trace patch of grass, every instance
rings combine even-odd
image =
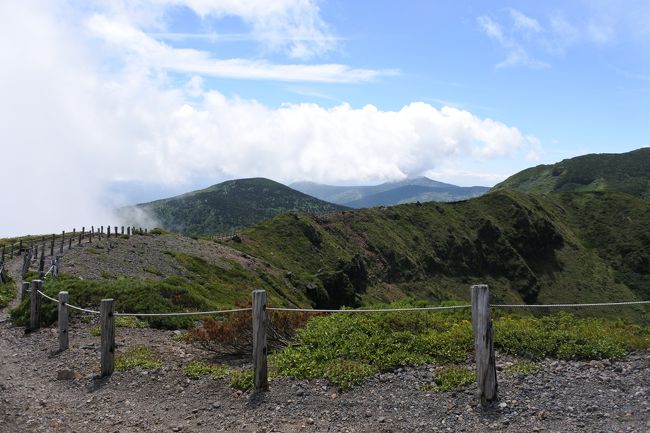
[[[223,378],[229,374],[229,369],[222,365],[216,364],[212,364],[201,361],[192,361],[184,367],[184,371],[186,375],[192,379],[197,379],[202,376],[209,376],[215,378]]]
[[[115,318],[115,326],[125,328],[136,328],[141,329],[149,327],[146,321],[141,320],[136,317],[132,316],[120,316]],[[91,327],[89,331],[91,335],[96,337],[101,336],[101,328],[99,324],[95,326]]]
[[[148,327],[148,323],[146,321],[142,320],[135,316],[118,316],[115,320],[116,327],[128,328],[139,329],[143,329]]]
[[[447,366],[438,371],[434,380],[434,384],[430,384],[422,386],[422,390],[427,391],[435,391],[439,392],[450,391],[462,388],[476,381],[476,373],[462,366],[453,366]]]
[[[0,308],[2,308],[9,304],[15,297],[16,293],[16,283],[12,279],[5,275],[6,282],[0,285]]]
[[[541,359],[547,357],[563,359],[619,359],[632,350],[650,347],[650,328],[613,321],[591,318],[578,319],[567,313],[561,313],[540,318],[528,317],[501,317],[495,321],[495,346],[503,352],[532,359]]]
[[[128,349],[121,353],[118,353],[115,359],[115,367],[117,371],[126,371],[134,368],[151,369],[155,369],[160,367],[162,363],[154,357],[152,350],[144,346],[135,346]]]
[[[506,375],[518,375],[523,376],[535,373],[542,370],[542,366],[536,363],[528,361],[523,361],[521,362],[517,362],[503,370]]]
[[[231,370],[231,386],[235,389],[240,390],[245,392],[253,388],[254,384],[254,376],[252,371],[248,370]]]
[[[467,309],[431,312],[343,314],[315,317],[295,335],[297,345],[287,347],[271,355],[270,363],[280,375],[302,378],[325,378],[341,389],[346,389],[379,372],[390,371],[402,366],[413,365],[463,363],[473,352],[472,330]],[[566,359],[585,359],[618,358],[632,350],[650,347],[650,329],[604,319],[582,319],[565,313],[541,318],[503,316],[495,319],[495,346],[499,351],[532,359],[551,357]],[[446,382],[438,385],[442,390],[448,383],[461,383],[463,376],[459,371],[452,369],[441,373]],[[389,306],[413,306],[419,304],[399,302]],[[521,366],[522,372],[531,366]]]

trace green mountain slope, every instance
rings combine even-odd
[[[283,215],[245,230],[240,240],[230,242],[231,246],[268,261],[273,268],[284,269],[296,290],[307,295],[316,306],[354,305],[379,301],[391,301],[406,296],[435,301],[446,299],[467,299],[470,284],[484,282],[492,285],[494,301],[540,303],[618,301],[650,297],[650,203],[619,193],[558,194],[550,196],[533,196],[509,192],[498,192],[465,202],[412,204],[319,216],[292,213]],[[632,315],[644,314],[641,308],[625,310]]]
[[[346,208],[341,206],[325,202],[292,189],[286,186],[268,179],[257,178],[228,181],[197,191],[170,198],[121,209],[120,213],[127,222],[143,212],[150,218],[154,219],[157,225],[168,230],[190,235],[203,235],[227,232],[245,227],[270,218],[283,212],[294,210],[311,213],[323,213],[339,211]]]
[[[326,201],[356,208],[379,206],[388,206],[398,204],[432,201],[457,201],[479,196],[487,192],[489,188],[480,186],[462,187],[433,180],[426,177],[417,177],[395,182],[389,182],[372,186],[338,186],[324,185],[311,182],[300,182],[289,185],[293,188]]]
[[[524,170],[510,177],[493,188],[494,191],[507,190],[536,193],[578,191],[620,191],[640,197],[646,200],[650,200],[650,148],[642,148],[631,152],[620,154],[592,154],[565,160],[552,165],[542,165]]]

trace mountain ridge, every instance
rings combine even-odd
[[[326,201],[355,208],[379,206],[388,206],[398,204],[431,201],[453,201],[462,200],[478,196],[488,191],[488,187],[477,186],[463,187],[433,180],[424,176],[420,176],[399,181],[382,183],[377,185],[361,186],[344,186],[328,185],[311,182],[296,182],[288,185],[292,188]]]

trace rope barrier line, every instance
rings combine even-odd
[[[67,307],[80,311],[92,314],[100,314],[100,312],[95,310],[86,309],[67,303]],[[36,291],[42,296],[56,303],[59,303],[59,300],[56,299],[51,297],[39,290]]]
[[[144,317],[157,317],[180,316],[189,316],[208,315],[212,315],[237,312],[252,311],[252,308],[244,308],[224,310],[219,310],[199,312],[189,312],[167,313],[114,313],[115,316],[121,316]]]
[[[467,305],[445,306],[423,307],[401,308],[375,309],[351,309],[347,310],[323,309],[311,309],[293,308],[271,307],[267,307],[266,310],[273,311],[298,312],[327,313],[366,313],[412,311],[427,311],[444,310],[470,308],[472,306],[468,304]]]
[[[627,305],[650,304],[650,301],[626,301],[628,302],[596,303],[570,304],[491,304],[490,307],[507,308],[560,308],[583,307],[617,306]]]

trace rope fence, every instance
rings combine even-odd
[[[101,368],[102,376],[111,376],[114,370],[115,344],[115,317],[149,317],[204,316],[242,312],[252,312],[252,341],[254,388],[256,392],[268,390],[267,335],[270,331],[272,337],[274,331],[269,319],[268,313],[274,311],[284,312],[315,313],[372,313],[417,312],[471,309],[475,345],[475,357],[480,400],[483,405],[497,398],[496,368],[493,338],[494,329],[490,317],[490,308],[560,308],[611,307],[650,304],[650,300],[617,302],[560,304],[489,304],[489,289],[487,285],[475,285],[471,287],[471,304],[416,307],[365,309],[317,309],[274,307],[267,307],[265,290],[253,290],[252,307],[205,311],[158,313],[124,313],[114,312],[114,299],[102,299],[99,311],[76,306],[68,303],[68,292],[59,292],[59,299],[55,299],[42,291],[43,280],[33,280],[31,286],[30,319],[27,331],[31,332],[40,328],[40,299],[44,298],[58,304],[59,351],[68,349],[68,308],[91,314],[99,315],[101,330]]]

